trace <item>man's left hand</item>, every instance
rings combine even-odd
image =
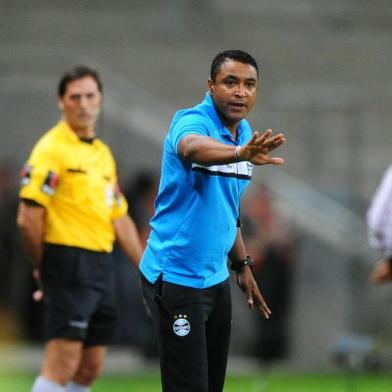
[[[271,316],[271,311],[264,300],[257,285],[250,268],[248,266],[244,266],[241,271],[236,274],[237,283],[241,290],[245,293],[249,307],[253,309],[255,305],[262,313],[265,319],[269,319],[270,314]]]
[[[272,136],[272,131],[273,130],[269,129],[260,136],[259,132],[255,131],[252,137],[247,144],[241,146],[237,154],[239,159],[249,161],[255,165],[262,165],[269,164],[280,165],[284,163],[284,159],[280,157],[270,157],[269,153],[274,150],[281,146],[286,140],[282,133]]]

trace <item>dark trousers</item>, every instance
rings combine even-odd
[[[142,276],[142,287],[145,300],[153,318],[158,334],[161,373],[163,392],[223,392],[229,345],[231,325],[231,298],[229,280],[205,289],[197,289],[175,284],[164,282],[160,279],[153,285]]]

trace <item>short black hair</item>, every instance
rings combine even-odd
[[[103,88],[101,80],[98,72],[94,69],[84,65],[78,65],[65,72],[59,82],[58,87],[58,96],[61,97],[65,96],[67,86],[70,82],[81,79],[85,77],[89,76],[94,79],[97,84],[98,88],[101,93],[103,92]]]
[[[258,66],[256,60],[248,53],[241,50],[226,50],[216,55],[212,62],[211,68],[210,75],[211,80],[214,81],[221,65],[228,59],[230,59],[244,63],[252,65],[256,70],[258,77],[259,73]]]

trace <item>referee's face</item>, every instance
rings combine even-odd
[[[220,67],[214,81],[209,78],[208,85],[215,107],[219,114],[224,124],[231,130],[237,127],[240,120],[246,117],[253,107],[255,103],[258,84],[258,78],[256,69],[252,65],[229,59],[227,59]]]
[[[102,103],[102,95],[95,80],[89,76],[88,76],[72,81],[67,84],[65,93],[58,101],[59,107],[63,114],[63,118],[74,131],[81,137],[92,137],[95,133],[95,127]]]

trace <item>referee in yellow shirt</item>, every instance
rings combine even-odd
[[[77,66],[63,75],[58,85],[58,105],[62,115],[61,121],[39,139],[22,171],[20,197],[17,221],[27,253],[33,261],[35,278],[42,288],[42,292],[35,293],[37,297],[43,293],[46,333],[47,341],[41,373],[35,381],[31,392],[88,392],[92,383],[101,371],[108,343],[115,328],[117,316],[114,294],[114,271],[111,253],[115,239],[134,265],[138,265],[142,250],[135,226],[127,212],[127,204],[118,187],[115,162],[110,150],[95,134],[95,127],[102,103],[102,83],[96,70],[83,66]]]

